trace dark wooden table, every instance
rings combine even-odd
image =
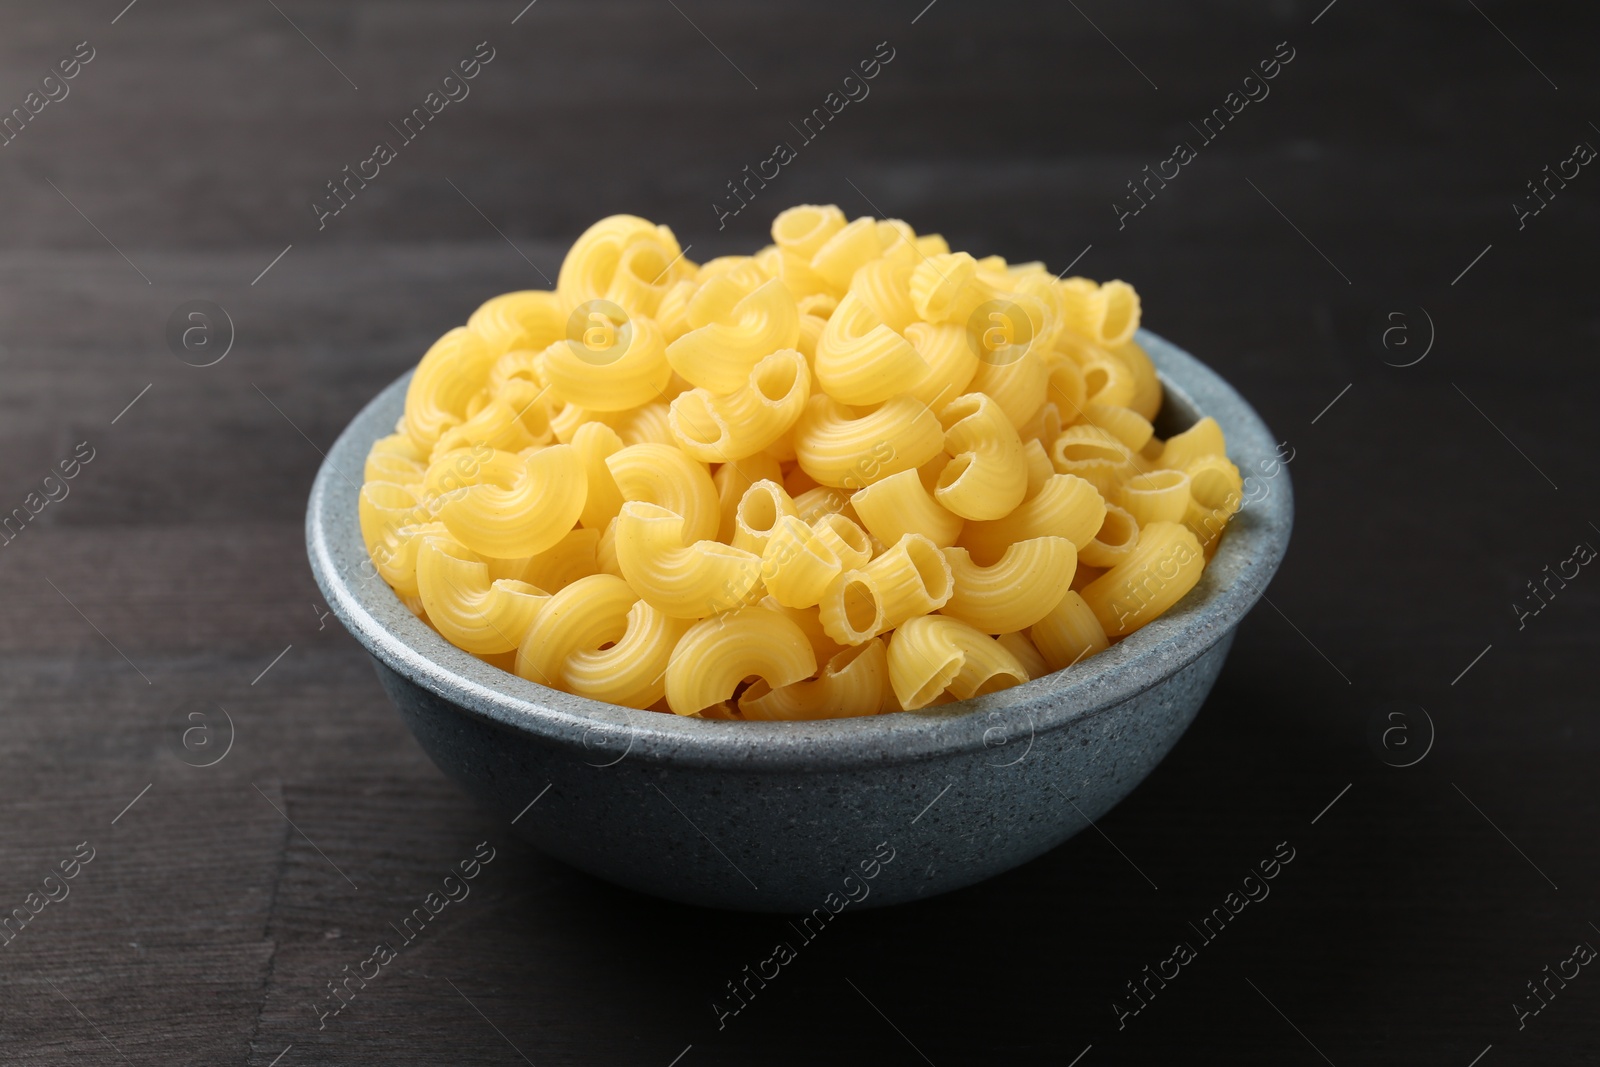
[[[1593,14],[1561,4],[1311,2],[738,4],[722,0],[427,4],[77,0],[0,5],[0,108],[18,107],[80,40],[94,55],[0,149],[0,512],[43,505],[0,549],[0,909],[61,893],[0,947],[0,1060],[8,1064],[1056,1064],[1580,1064],[1600,1061],[1600,971],[1568,961],[1579,943],[1600,944],[1600,734],[1593,697],[1600,575],[1553,581],[1536,616],[1528,590],[1600,535],[1594,436],[1600,315],[1595,296],[1598,174],[1551,181],[1538,214],[1527,187],[1600,138]],[[901,217],[962,247],[1138,283],[1149,323],[1225,373],[1292,448],[1298,525],[1287,565],[1242,632],[1206,709],[1170,758],[1099,827],[1006,877],[915,906],[848,914],[721,1030],[709,1004],[787,932],[781,919],[680,908],[608,887],[528,850],[444,780],[406,733],[358,646],[324,612],[304,558],[301,519],[319,454],[364,402],[487,295],[553,278],[564,246],[594,218],[625,210],[670,223],[698,258],[755,247],[776,210],[805,200]],[[482,841],[496,856],[461,900],[324,1027],[316,1005]],[[494,59],[321,230],[310,205],[485,40]],[[168,318],[193,299],[223,307],[236,335],[225,359],[202,369],[174,357]],[[885,40],[895,58],[811,143],[791,129]],[[1191,930],[1283,842],[1295,859],[1213,942]],[[720,232],[715,202],[785,139],[798,155]],[[1183,139],[1199,151],[1135,216],[1113,207]],[[1138,1011],[1130,991],[1183,940],[1199,952]],[[1195,127],[1234,92],[1259,94],[1206,142]],[[1265,90],[1246,75],[1292,49]]]

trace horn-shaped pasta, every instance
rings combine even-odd
[[[421,481],[427,465],[428,457],[408,436],[402,433],[380,438],[370,449],[364,465],[363,482],[391,482],[401,484],[413,484]]]
[[[414,524],[427,516],[425,510],[421,507],[416,487],[404,484],[380,481],[366,481],[358,496],[358,520],[364,544],[369,554],[376,557],[380,547],[401,527]]]
[[[1099,284],[1081,277],[1072,277],[1057,283],[1061,299],[1062,315],[1067,328],[1103,347],[1113,348],[1130,340],[1138,327],[1140,319],[1140,302],[1136,291],[1125,282],[1114,280]]]
[[[918,319],[910,297],[910,281],[913,269],[912,265],[886,258],[869,261],[855,272],[849,283],[848,295],[853,295],[870,309],[879,321],[898,335]],[[906,249],[908,254],[913,255],[912,246],[890,225],[890,230],[898,247]]]
[[[1011,512],[1023,501],[1028,485],[1028,465],[1017,431],[998,404],[985,393],[968,393],[954,399],[938,416],[945,429],[944,451],[953,456],[940,473],[934,496],[940,505],[955,514],[971,520],[998,520]]]
[[[816,657],[801,627],[784,615],[754,605],[698,622],[688,630],[675,647],[666,670],[665,697],[672,712],[688,716],[733,697],[740,683],[755,675],[776,690],[800,681],[816,673]]]
[[[818,517],[810,524],[817,539],[838,557],[846,570],[866,566],[873,556],[873,548],[868,535],[855,521],[838,512],[829,512]]]
[[[1161,469],[1145,473],[1136,473],[1120,485],[1115,500],[1141,527],[1157,521],[1180,522],[1185,518],[1190,500],[1190,478],[1182,471]]]
[[[820,617],[828,635],[841,644],[854,645],[902,624],[907,619],[939,610],[947,603],[954,589],[951,566],[935,543],[918,534],[906,534],[894,545],[860,569],[843,573],[829,588],[820,603]]]
[[[883,544],[894,544],[907,533],[922,533],[942,548],[955,544],[965,520],[944,508],[924,487],[916,470],[908,470],[891,475],[855,492],[850,498],[850,503],[869,532]]]
[[[713,483],[718,493],[720,516],[717,539],[730,544],[734,536],[736,511],[744,494],[757,482],[764,480],[782,484],[783,476],[779,462],[763,452],[720,465],[713,475]]]
[[[1098,619],[1079,593],[1069,591],[1063,595],[1055,606],[1029,630],[1029,635],[1050,669],[1056,671],[1069,667],[1086,657],[1110,647],[1107,636]]]
[[[530,432],[528,425],[507,401],[493,397],[476,414],[464,421],[443,431],[434,446],[431,455],[435,458],[457,450],[482,445],[498,450],[516,452],[548,443],[550,435],[548,431],[540,437]]]
[[[423,540],[429,536],[449,536],[449,532],[440,522],[426,522],[396,528],[384,538],[373,558],[381,577],[402,597],[418,598],[417,561]]]
[[[969,318],[978,306],[993,295],[993,290],[977,277],[977,263],[970,254],[964,252],[933,254],[914,268],[910,283],[911,301],[916,312],[923,321],[934,324],[953,323],[965,329]]]
[[[770,446],[790,430],[801,415],[810,394],[810,375],[804,355],[792,348],[777,350],[756,363],[742,387],[721,397],[699,387],[681,394],[670,404],[669,425],[677,444],[693,458],[706,462],[726,462],[751,456]]]
[[[474,311],[467,321],[467,328],[481,338],[489,350],[497,357],[515,350],[542,350],[561,336],[566,327],[567,311],[557,293],[527,290],[508,293],[491,298]]]
[[[941,410],[950,400],[966,391],[979,366],[979,358],[969,341],[965,327],[953,324],[934,325],[917,321],[904,329],[904,334],[927,368],[922,378],[906,391],[935,411]]]
[[[579,341],[565,338],[545,348],[540,364],[551,386],[566,401],[592,411],[623,412],[657,399],[671,378],[672,370],[666,359],[664,335],[652,319],[641,316],[630,318],[618,325],[600,311],[589,312],[593,324]],[[591,345],[590,332],[597,333]]]
[[[1018,541],[1047,536],[1066,537],[1081,551],[1100,529],[1105,517],[1105,502],[1092,484],[1077,476],[1057,474],[1050,478],[1039,492],[1002,519],[984,522],[968,522],[958,541],[983,566],[998,561],[1008,546]]]
[[[605,462],[624,500],[655,504],[682,517],[685,543],[714,539],[719,526],[720,510],[715,486],[705,466],[690,457],[674,445],[640,444],[625,447],[606,458]]]
[[[601,571],[598,561],[598,545],[602,531],[579,527],[570,531],[553,547],[524,561],[516,577],[549,592],[557,592],[578,580]],[[492,574],[495,569],[494,560],[488,560]]]
[[[491,365],[498,355],[475,333],[464,327],[456,327],[438,339],[420,361],[408,386],[405,403],[405,431],[419,446],[430,449],[446,429],[465,420],[467,405],[484,385]]]
[[[1128,403],[1129,408],[1147,420],[1153,420],[1160,409],[1163,398],[1163,391],[1158,374],[1144,349],[1136,341],[1130,340],[1111,349],[1111,354],[1127,366],[1135,381],[1135,393]]]
[[[573,436],[571,444],[582,464],[586,486],[585,501],[578,520],[586,528],[602,531],[621,509],[623,497],[606,462],[608,458],[624,447],[620,438],[612,428],[602,423],[593,422],[580,425]]]
[[[563,260],[557,280],[557,291],[566,307],[573,308],[589,300],[612,298],[612,285],[627,248],[637,242],[649,242],[655,249],[655,255],[681,272],[660,280],[666,283],[692,271],[692,265],[677,266],[682,262],[677,242],[670,229],[631,215],[612,215],[592,225],[573,244]],[[631,313],[648,314],[654,309],[628,309]],[[648,271],[653,263],[637,264]]]
[[[738,501],[734,521],[734,530],[729,543],[738,548],[760,555],[764,554],[767,545],[782,518],[799,514],[795,503],[782,486],[771,480],[762,479],[749,487]]]
[[[1212,416],[1205,416],[1186,430],[1167,439],[1158,459],[1159,466],[1171,469],[1182,470],[1203,457],[1225,455],[1225,443],[1221,428]]]
[[[782,212],[773,220],[770,230],[774,242],[780,249],[809,260],[831,237],[846,226],[846,217],[836,205],[798,205]]]
[[[1107,503],[1105,517],[1094,538],[1084,545],[1079,552],[1079,557],[1088,567],[1110,568],[1130,557],[1135,549],[1140,535],[1140,526],[1128,511],[1114,504]]]
[[[852,290],[841,300],[838,308],[828,320],[817,343],[814,364],[819,386],[836,400],[849,405],[871,405],[909,391],[928,376],[929,368],[912,344],[887,324],[857,292]]]
[[[518,649],[515,671],[520,677],[554,688],[569,688],[566,672],[568,661],[576,652],[596,652],[620,640],[626,631],[630,609],[641,599],[622,579],[608,574],[598,574],[581,579],[546,600],[532,621]]]
[[[882,710],[889,690],[887,655],[883,641],[875,639],[836,654],[828,660],[817,678],[773,689],[764,681],[755,682],[738,698],[738,710],[744,719],[752,721],[782,721],[853,717],[875,714]]]
[[[862,216],[833,234],[813,255],[810,262],[812,269],[836,289],[843,290],[848,286],[857,269],[881,255],[883,247],[878,235],[877,220]]]
[[[996,641],[1016,658],[1023,667],[1030,680],[1050,673],[1050,666],[1025,632],[1013,632],[996,636]]]
[[[622,635],[608,648],[578,649],[567,656],[563,670],[564,680],[574,693],[596,700],[641,709],[647,708],[661,700],[665,692],[665,674],[673,650],[690,625],[689,621],[670,618],[640,598],[628,610]]]
[[[653,504],[630,501],[624,505],[616,520],[615,553],[624,579],[649,605],[674,618],[697,619],[749,602],[761,579],[761,559],[754,554],[709,539],[687,544],[684,539],[685,522],[680,515]]]
[[[440,506],[439,517],[457,540],[481,555],[509,558],[532,556],[554,547],[576,523],[586,498],[586,480],[579,454],[568,445],[553,445],[525,455],[497,451],[481,465],[482,481],[448,497]]]
[[[1180,524],[1157,522],[1139,531],[1137,546],[1129,556],[1081,590],[1081,595],[1109,637],[1121,637],[1133,632],[1169,609],[1199,581],[1205,562],[1200,543],[1188,528]]]
[[[981,361],[967,389],[971,392],[983,392],[990,396],[1018,429],[1030,421],[1047,399],[1051,365],[1044,351],[1032,344],[1020,357],[1003,362]]]
[[[451,537],[429,536],[422,538],[416,563],[419,595],[430,621],[448,641],[467,651],[479,655],[506,653],[517,648],[540,608],[550,597],[542,588],[518,580],[491,580],[489,568],[482,559]]]
[[[815,606],[845,568],[829,545],[798,517],[785,515],[778,519],[763,551],[760,570],[768,595],[785,607],[800,608]]]
[[[1133,452],[1110,433],[1098,427],[1078,424],[1062,431],[1051,447],[1052,463],[1059,473],[1079,476],[1091,482],[1104,497],[1114,496],[1116,487],[1137,473]]]
[[[1190,482],[1190,500],[1185,512],[1184,523],[1194,534],[1208,553],[1213,550],[1224,527],[1241,508],[1243,483],[1238,468],[1223,456],[1204,456],[1191,462],[1185,470]]]
[[[952,570],[953,582],[951,597],[940,610],[942,614],[961,619],[986,634],[1012,633],[1032,626],[1047,615],[1067,589],[1077,565],[1078,553],[1073,543],[1061,537],[1041,537],[1018,542],[1008,547],[999,561],[991,567],[978,567],[962,547],[943,550]]]
[[[1024,500],[1035,496],[1043,487],[1050,477],[1057,473],[1044,447],[1038,439],[1031,439],[1024,442],[1023,448],[1025,461],[1028,467],[1028,485]]]
[[[674,370],[692,384],[722,395],[736,389],[746,381],[752,368],[763,358],[779,349],[794,348],[799,335],[799,317],[794,298],[779,280],[775,279],[765,282],[737,302],[727,314],[672,341],[666,348],[666,357]]]
[[[907,395],[897,396],[871,411],[860,414],[826,396],[818,395],[810,400],[792,435],[798,463],[820,485],[857,488],[901,471],[921,466],[943,451],[943,429],[929,408]]]
[[[997,691],[1029,680],[1026,670],[1016,657],[988,635],[957,619],[941,616],[924,616],[906,621],[891,637],[887,658],[890,681],[899,704],[908,711],[927,706],[947,690],[959,701]]]

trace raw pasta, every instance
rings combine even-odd
[[[377,572],[412,610],[455,646],[537,683],[614,704],[721,720],[794,720],[875,715],[964,700],[1075,666],[1169,610],[1195,586],[1241,502],[1242,481],[1213,418],[1161,441],[1151,427],[1163,400],[1160,378],[1136,339],[1141,300],[1126,282],[1055,277],[1043,264],[974,257],[897,220],[849,219],[834,205],[799,205],[773,220],[772,244],[752,255],[691,262],[667,227],[622,214],[595,223],[569,249],[554,290],[495,295],[428,349],[411,380],[397,431],[372,445],[358,502],[361,533]]]

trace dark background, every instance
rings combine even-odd
[[[1512,603],[1584,541],[1599,546],[1595,445],[1597,175],[1588,167],[1519,231],[1513,202],[1582,140],[1598,146],[1594,19],[1581,5],[1350,0],[1037,4],[539,0],[514,23],[522,3],[313,3],[73,2],[0,4],[0,107],[9,110],[80,39],[96,57],[0,154],[0,512],[18,505],[83,440],[96,458],[0,555],[0,909],[15,907],[83,840],[96,858],[0,955],[0,1062],[24,1064],[1028,1064],[1109,1063],[1580,1064],[1600,1058],[1600,974],[1587,967],[1520,1030],[1513,1003],[1584,940],[1600,946],[1600,741],[1592,694],[1600,577],[1584,570],[1520,628]],[[720,1032],[708,1003],[789,931],[782,919],[686,909],[618,891],[529,851],[444,780],[403,729],[359,647],[324,612],[303,554],[304,499],[324,449],[358,408],[491,293],[543,284],[582,227],[622,210],[670,224],[698,259],[756,248],[773,213],[807,200],[900,217],[963,248],[1137,283],[1149,325],[1222,371],[1292,448],[1298,527],[1281,575],[1247,622],[1207,707],[1172,756],[1094,832],[985,885],[886,912],[850,911]],[[498,850],[473,890],[320,1032],[311,1004],[483,839]],[[471,87],[320,233],[308,203],[485,39],[497,54]],[[724,233],[709,205],[885,39],[896,58]],[[1148,207],[1119,230],[1112,203],[1285,40],[1296,58]],[[1283,841],[1295,861],[1121,1031],[1112,1004]],[[192,298],[224,306],[238,335],[226,360],[199,370],[168,351],[167,317]]]

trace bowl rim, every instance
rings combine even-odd
[[[313,574],[330,610],[377,661],[466,715],[594,757],[584,761],[600,768],[629,757],[667,765],[807,771],[862,768],[992,749],[996,767],[1021,762],[1012,745],[1030,747],[1038,735],[1105,712],[1155,686],[1198,658],[1235,628],[1262,594],[1287,550],[1293,515],[1293,492],[1285,464],[1264,482],[1267,492],[1235,515],[1196,588],[1159,618],[1083,663],[990,695],[922,710],[855,718],[790,722],[737,722],[705,720],[617,706],[555,690],[502,671],[455,647],[415,616],[372,569],[358,528],[357,501],[360,483],[345,473],[362,471],[372,442],[393,432],[411,374],[409,369],[365,406],[328,450],[311,489],[306,520],[307,550]],[[1247,476],[1279,461],[1275,439],[1260,416],[1219,374],[1171,343],[1142,328],[1136,337],[1158,371],[1165,394],[1159,422],[1172,418],[1186,423],[1209,414],[1222,426],[1231,458]]]

